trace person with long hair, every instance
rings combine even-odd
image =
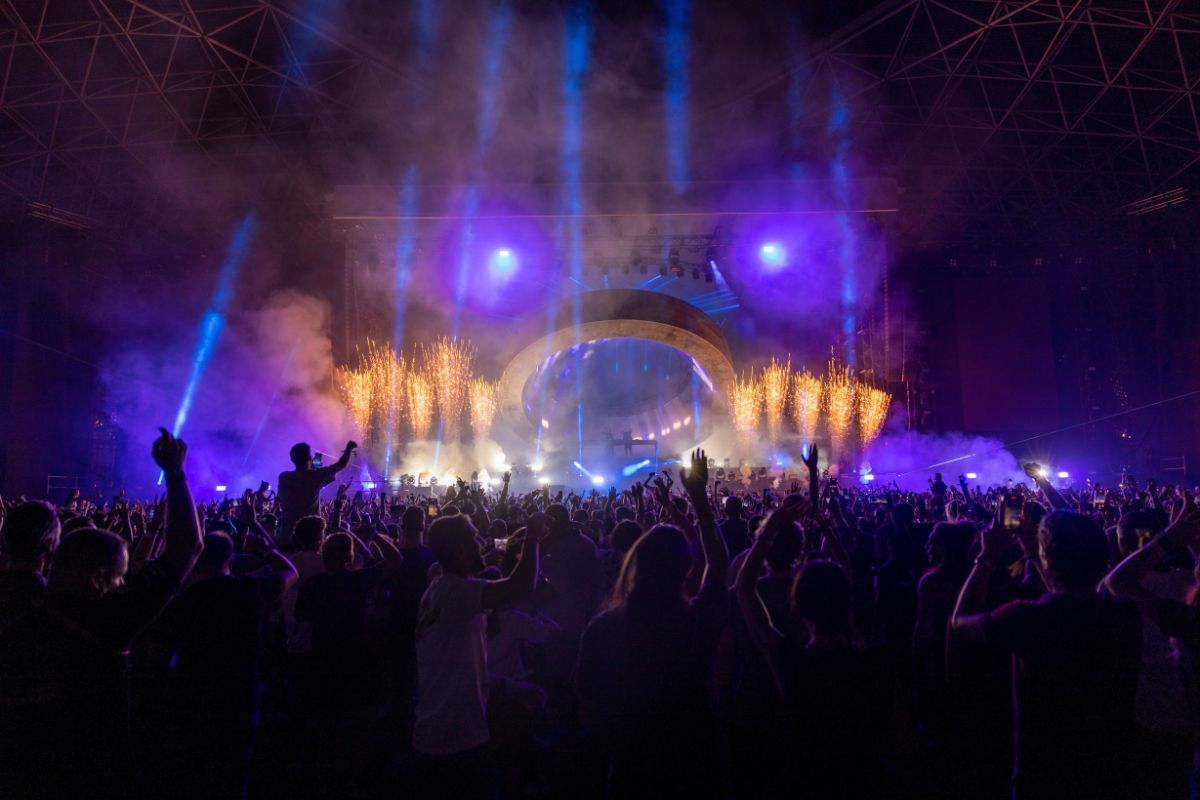
[[[596,737],[606,763],[607,796],[625,798],[670,794],[694,798],[721,795],[714,724],[706,690],[726,612],[728,554],[716,524],[707,493],[708,477],[706,454],[698,449],[692,456],[690,469],[681,469],[680,478],[694,509],[703,555],[703,573],[698,593],[689,597],[684,588],[693,560],[685,533],[673,525],[657,524],[635,542],[626,556],[608,608],[591,622],[582,640],[575,682],[583,715]]]
[[[789,600],[791,624],[776,627],[756,589],[767,553],[784,530],[797,526],[797,519],[812,508],[799,494],[790,496],[766,519],[737,577],[736,589],[738,604],[751,636],[771,667],[780,697],[791,759],[778,767],[773,796],[792,795],[804,788],[821,797],[868,797],[878,785],[878,739],[885,726],[882,719],[890,706],[876,658],[868,652],[852,620],[852,594],[850,578],[838,563],[814,557],[801,566],[792,583]]]

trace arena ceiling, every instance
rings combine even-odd
[[[854,139],[872,142],[871,177],[895,178],[907,208],[938,206],[938,217],[960,230],[976,222],[1026,228],[1061,219],[1091,224],[1195,201],[1200,165],[1200,14],[1192,2],[1074,1],[894,0],[873,5],[839,26],[836,20],[791,20],[805,32],[804,46],[780,44],[751,74],[698,66],[689,119],[696,130],[716,130],[748,115],[799,132],[828,123],[794,114],[795,97],[838,95],[854,107]],[[322,18],[324,4],[303,0],[0,0],[0,191],[11,205],[67,225],[90,226],[125,208],[141,171],[166,158],[185,158],[249,174],[287,176],[327,163],[321,154],[350,140],[368,142],[402,126],[410,95],[398,89],[413,80],[412,58],[386,40],[388,29],[365,4],[330,26]],[[912,236],[926,236],[929,215],[917,214],[901,227]],[[759,29],[794,4],[763,3]],[[722,46],[694,42],[693,64]],[[598,2],[597,14],[624,14],[617,4]],[[320,175],[329,188],[345,176]]]

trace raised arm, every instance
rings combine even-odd
[[[816,444],[812,443],[809,447],[807,455],[802,458],[803,462],[808,469],[809,477],[809,501],[815,509],[819,507],[820,495],[819,475],[818,466],[819,452]]]
[[[983,626],[990,577],[997,566],[999,560],[1012,542],[1012,534],[1003,525],[1003,505],[999,503],[995,516],[990,525],[981,535],[982,551],[961,590],[951,618],[951,626],[954,631],[974,641],[986,642]]]
[[[152,449],[153,458],[164,474],[166,489],[166,519],[164,531],[164,547],[162,558],[175,566],[179,571],[182,579],[191,569],[202,547],[202,533],[192,496],[183,469],[187,448],[184,441],[176,438],[164,428],[160,428],[161,435],[154,443]]]
[[[681,468],[680,480],[691,500],[696,513],[701,546],[705,561],[705,567],[701,587],[717,586],[724,590],[728,585],[729,556],[724,542],[717,529],[714,514],[707,494],[708,472],[707,459],[704,451],[698,448],[692,455],[690,468]]]
[[[501,490],[496,505],[497,512],[501,514],[505,514],[510,486],[511,476],[511,472],[507,471],[503,473]]]
[[[491,582],[482,590],[481,603],[485,610],[495,609],[510,606],[532,596],[536,583],[539,567],[539,554],[540,541],[546,530],[546,520],[544,514],[538,512],[529,517],[518,560],[512,572],[507,578]]]
[[[347,442],[342,454],[337,462],[321,469],[328,475],[328,482],[333,480],[337,473],[345,469],[349,464],[351,456],[358,445],[352,440]]]
[[[279,578],[281,593],[287,591],[299,578],[298,571],[291,561],[280,551],[274,539],[258,521],[252,496],[245,496],[239,510],[239,524],[244,524],[246,529],[246,549],[261,554],[270,572]]]
[[[762,524],[758,536],[748,552],[737,577],[735,589],[739,608],[751,637],[767,661],[777,682],[777,688],[781,687],[781,667],[779,649],[783,641],[783,636],[772,624],[767,610],[757,592],[757,582],[763,571],[766,555],[783,527],[794,523],[801,504],[797,502],[799,495],[790,495],[779,508],[772,512]]]
[[[1160,562],[1173,553],[1195,545],[1200,541],[1200,515],[1190,494],[1185,492],[1182,504],[1177,505],[1169,526],[1163,533],[1119,563],[1104,579],[1102,585],[1113,595],[1130,599],[1136,602],[1145,615],[1154,618],[1153,612],[1159,598],[1143,586],[1143,580]]]
[[[1043,475],[1043,469],[1038,463],[1028,463],[1023,466],[1025,472],[1036,484],[1046,497],[1051,506],[1056,510],[1065,510],[1070,509],[1070,505],[1050,482],[1047,476]]]

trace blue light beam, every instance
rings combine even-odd
[[[210,361],[223,328],[225,316],[232,293],[235,280],[245,256],[248,251],[256,229],[256,216],[252,211],[242,219],[235,229],[221,270],[216,289],[201,323],[199,340],[194,355],[189,379],[174,422],[173,435],[179,436],[187,420],[201,378]]]

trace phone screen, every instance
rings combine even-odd
[[[1006,496],[1004,500],[1003,517],[1003,521],[1004,527],[1011,530],[1020,527],[1022,520],[1022,504],[1020,496],[1015,494],[1011,494]]]
[[[316,453],[312,459],[314,467],[319,468],[323,466],[323,453]]]
[[[427,509],[427,516],[432,517],[438,516],[438,505],[435,503],[429,503]]]
[[[1153,531],[1149,529],[1136,529],[1136,534],[1139,548],[1145,546],[1153,537]]]
[[[1101,508],[1105,507],[1106,503],[1106,497],[1102,496],[1095,496],[1093,503],[1096,508]]]
[[[494,538],[493,542],[495,550],[499,552],[504,552],[507,550],[508,540],[507,538]]]

